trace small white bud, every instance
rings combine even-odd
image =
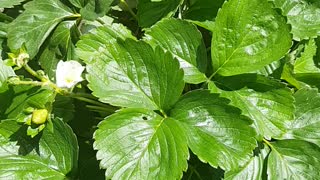
[[[81,75],[85,68],[79,62],[72,60],[64,62],[65,61],[60,60],[58,63],[56,71],[56,85],[61,88],[71,88],[77,84],[79,82],[83,81],[83,79],[81,76]]]

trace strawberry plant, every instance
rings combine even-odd
[[[166,179],[272,179],[319,179],[320,171],[320,71],[320,2],[314,0],[111,0],[4,0],[0,4],[0,44],[0,179]]]

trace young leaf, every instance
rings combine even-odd
[[[42,134],[32,139],[26,135],[26,128],[20,125],[14,120],[6,120],[1,122],[0,127],[0,177],[24,179],[27,178],[37,178],[62,179],[67,178],[67,176],[71,177],[76,171],[77,167],[78,149],[77,140],[70,127],[59,119],[54,119],[53,124],[54,129],[52,133],[47,127]],[[13,143],[11,142],[16,142],[16,146],[7,146]],[[1,149],[5,149],[7,151],[2,151]]]
[[[37,53],[40,47],[50,33],[64,18],[73,17],[75,16],[70,9],[58,0],[34,0],[24,5],[25,11],[8,26],[8,46],[13,50],[21,48],[22,45],[25,44],[27,51],[32,59]]]
[[[138,13],[137,11],[138,22],[141,27],[149,27],[154,24],[158,21],[165,17],[169,17],[173,15],[177,10],[179,6],[183,1],[181,0],[139,0],[137,5]]]
[[[285,179],[317,179],[320,175],[320,148],[316,145],[305,141],[295,140],[283,140],[270,143],[272,144],[272,150],[268,158],[268,163],[267,167],[268,179],[272,180]]]
[[[216,84],[223,84],[229,91],[221,91],[221,96],[230,99],[232,105],[241,109],[242,110],[242,114],[254,120],[254,125],[258,133],[262,135],[268,139],[279,137],[284,134],[287,130],[287,125],[294,120],[294,99],[291,90],[284,85],[277,81],[266,78],[262,76],[257,77],[253,75],[239,75],[237,76],[221,78]],[[235,85],[242,85],[242,88],[235,87]],[[240,82],[245,80],[248,82]]]
[[[292,26],[292,30],[291,31],[295,40],[299,40],[313,38],[320,35],[320,5],[319,1],[313,0],[268,0],[273,2],[275,6],[276,7],[281,9],[284,16],[287,16],[287,20],[290,25]]]
[[[170,113],[170,117],[177,119],[184,129],[188,139],[188,144],[193,153],[197,155],[201,161],[207,162],[214,167],[218,166],[225,170],[235,169],[247,163],[250,158],[252,151],[256,146],[255,133],[254,129],[250,127],[251,121],[243,116],[240,115],[240,110],[227,104],[228,100],[224,98],[220,98],[217,94],[210,94],[210,92],[205,90],[198,90],[186,94],[178,101]]]
[[[291,45],[291,38],[289,26],[286,24],[285,19],[274,10],[269,3],[264,0],[231,0],[224,4],[217,16],[213,33],[212,44],[211,48],[212,52],[212,62],[215,73],[226,76],[235,75],[255,71],[274,61],[278,60],[287,53]]]
[[[159,46],[173,54],[180,62],[180,66],[184,71],[184,80],[188,83],[193,83],[195,84],[200,83],[206,80],[205,74],[207,62],[207,55],[205,46],[201,34],[195,26],[189,22],[171,18],[172,19],[164,19],[159,22],[150,28],[151,29],[146,29],[145,40],[154,47]]]
[[[161,179],[165,180],[170,179],[180,179],[182,176],[182,171],[185,171],[187,167],[188,150],[187,145],[183,131],[174,119],[168,118],[164,118],[149,110],[139,109],[124,109],[108,117],[98,125],[98,129],[94,135],[95,142],[94,147],[97,151],[97,159],[101,161],[100,166],[106,170],[106,179]]]
[[[295,112],[295,121],[291,123],[289,127],[288,126],[289,132],[282,138],[289,139],[298,139],[307,141],[315,143],[320,146],[320,128],[319,130],[320,122],[320,95],[317,89],[302,88],[294,94],[295,100],[296,111]]]
[[[142,41],[139,42],[129,39],[123,42],[118,41],[117,43],[105,44],[106,48],[102,51],[100,56],[95,61],[87,62],[87,79],[89,83],[88,87],[93,91],[93,95],[99,98],[99,100],[116,106],[131,107],[139,107],[154,110],[168,110],[178,99],[182,92],[184,86],[183,77],[183,71],[179,67],[178,61],[172,57],[172,56],[169,52],[165,53],[159,48],[153,50],[151,46]]]

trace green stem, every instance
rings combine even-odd
[[[127,9],[131,15],[132,15],[135,20],[138,20],[137,16],[132,10],[127,3],[126,0],[120,0],[120,1]]]
[[[164,117],[164,118],[168,118],[167,114],[161,109],[160,111],[161,113]]]
[[[31,68],[28,64],[24,64],[24,66],[23,66],[28,73],[30,73],[30,74],[43,82],[47,82],[49,80],[47,79],[42,76],[41,76]]]
[[[20,81],[10,82],[9,80],[9,84],[20,85],[27,85],[38,86],[42,86],[45,84],[43,82],[35,81]]]

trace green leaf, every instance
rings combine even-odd
[[[243,115],[251,118],[254,122],[254,126],[258,133],[269,139],[279,137],[287,131],[287,125],[294,120],[294,99],[291,90],[279,82],[262,76],[248,75],[239,75],[231,77],[224,77],[217,81],[216,84],[221,84],[228,89],[221,92],[221,96],[230,99],[232,105],[241,109]],[[241,85],[243,87],[234,87],[237,86]]]
[[[183,11],[183,16],[185,19],[189,19],[195,21],[203,22],[208,21],[206,20],[213,21],[214,20],[218,12],[218,11],[222,6],[225,1],[226,0],[190,0],[190,3],[187,10],[184,13]]]
[[[294,94],[295,98],[295,104],[296,108],[295,115],[295,121],[291,123],[288,127],[289,132],[282,137],[288,139],[298,139],[307,141],[312,142],[320,146],[320,132],[319,128],[320,124],[320,94],[318,93],[318,89],[302,88]]]
[[[28,116],[24,111],[28,108],[30,107],[36,109],[46,109],[54,100],[54,95],[53,90],[25,85],[17,85],[19,86],[14,86],[10,87],[6,92],[0,93],[0,119],[9,119],[22,118],[22,119]]]
[[[5,64],[0,58],[0,89],[7,80],[9,77],[14,76],[15,76],[15,73],[11,67],[5,65]]]
[[[291,31],[295,40],[299,40],[313,38],[320,35],[320,5],[319,1],[315,0],[268,0],[273,2],[275,6],[276,7],[281,9],[284,16],[287,16],[287,20],[290,25],[292,26],[292,30]]]
[[[303,52],[299,58],[295,61],[294,68],[294,73],[320,73],[320,69],[319,68],[315,66],[314,57],[315,56],[317,51],[317,47],[314,39],[310,39],[308,43],[309,44],[306,44]]]
[[[19,5],[23,2],[27,0],[2,0],[0,3],[0,8],[12,8],[16,5]]]
[[[59,61],[59,60],[64,59],[68,59],[65,57],[68,51],[69,47],[69,46],[72,42],[71,41],[71,28],[76,25],[74,21],[64,21],[59,24],[54,31],[51,37],[49,42],[45,45],[45,47],[44,51],[40,54],[39,61],[40,64],[43,69],[48,77],[53,81],[55,81],[56,72],[56,68]]]
[[[97,159],[101,161],[100,166],[106,170],[106,179],[161,179],[165,180],[170,179],[180,179],[183,171],[187,170],[187,159],[189,155],[184,133],[175,120],[170,118],[164,118],[149,110],[139,109],[124,109],[108,117],[98,125],[98,129],[94,135],[95,142],[94,147],[97,151]]]
[[[0,178],[3,179],[9,179],[7,178],[14,179],[39,179],[58,180],[62,180],[66,178],[62,173],[51,168],[46,164],[44,164],[40,158],[36,156],[24,156],[11,155],[0,157]]]
[[[318,179],[320,175],[320,148],[316,145],[305,141],[295,140],[283,140],[270,143],[272,144],[272,150],[268,158],[268,163],[267,167],[268,179],[274,180],[283,179]]]
[[[226,180],[259,180],[263,179],[262,176],[263,176],[264,166],[265,159],[270,151],[270,149],[266,146],[262,149],[257,150],[256,154],[250,160],[246,165],[237,169],[235,169],[231,171],[226,172],[224,178]]]
[[[184,70],[184,80],[188,83],[192,83],[197,84],[205,81],[206,79],[205,73],[206,69],[207,61],[207,55],[205,46],[201,34],[196,27],[192,24],[188,22],[181,20],[171,18],[169,19],[164,19],[159,22],[153,26],[149,29],[146,29],[145,37],[145,41],[152,45],[154,49],[157,45],[161,47],[166,51],[168,51],[174,55],[178,59],[180,63],[180,67]]]
[[[99,98],[99,100],[117,106],[143,108],[154,110],[168,110],[178,99],[182,92],[184,86],[183,77],[183,71],[179,67],[178,61],[172,57],[170,53],[165,53],[159,48],[153,50],[151,46],[142,41],[138,42],[130,39],[126,40],[127,41],[108,44],[105,42],[105,48],[101,50],[101,55],[91,62],[87,62],[87,79],[89,83],[88,87],[93,91],[93,95]]]
[[[103,54],[102,52],[106,48],[106,44],[111,43],[116,43],[117,39],[121,39],[124,40],[127,38],[136,39],[126,27],[121,24],[112,23],[106,27],[100,27],[96,29],[94,29],[88,34],[81,36],[81,40],[77,43],[77,55],[82,59],[85,61],[90,61],[97,58]]]
[[[286,54],[291,46],[291,38],[289,26],[286,24],[285,19],[274,10],[269,3],[264,0],[231,0],[224,4],[217,16],[213,33],[212,44],[211,48],[212,52],[212,62],[215,74],[227,76],[251,72],[258,70],[274,61],[278,60]]]
[[[76,138],[70,127],[59,119],[53,120],[54,129],[53,133],[47,128],[43,131],[42,135],[32,139],[26,135],[26,127],[20,125],[14,120],[6,120],[1,122],[0,127],[0,178],[6,177],[21,179],[29,178],[52,179],[63,179],[68,176],[71,177],[77,170],[78,147]],[[17,145],[12,146],[13,142]]]
[[[58,96],[60,95],[56,96],[55,100],[53,104],[52,115],[53,113],[55,117],[58,117],[64,120],[64,122],[67,122],[73,119],[74,118],[75,108],[74,103],[73,105],[73,101],[70,97],[62,96]]]
[[[216,167],[218,166],[225,170],[229,170],[237,168],[247,163],[252,155],[252,151],[256,146],[255,133],[254,129],[250,126],[252,120],[240,115],[240,110],[229,105],[227,99],[218,97],[218,94],[210,94],[210,92],[205,90],[199,90],[197,91],[189,92],[179,100],[171,111],[169,116],[179,121],[186,133],[188,140],[188,144],[194,154],[195,154],[204,162],[208,162],[211,166]]]
[[[24,5],[25,11],[19,16],[13,22],[9,24],[8,31],[8,45],[11,50],[19,49],[23,44],[25,44],[27,51],[32,59],[37,53],[40,47],[53,30],[63,19],[71,17],[76,17],[69,8],[62,3],[58,0],[34,0]]]
[[[137,6],[137,12],[138,22],[141,27],[146,28],[144,27],[149,27],[154,24],[158,21],[165,17],[171,17],[177,10],[179,6],[182,2],[182,0],[162,0],[158,1],[150,0],[139,0]]]
[[[82,8],[86,0],[69,0],[70,3],[75,6],[79,8]]]
[[[94,20],[99,17],[103,16],[109,11],[111,4],[114,1],[112,0],[89,0],[87,4],[80,10],[81,16],[85,19],[90,20]]]

